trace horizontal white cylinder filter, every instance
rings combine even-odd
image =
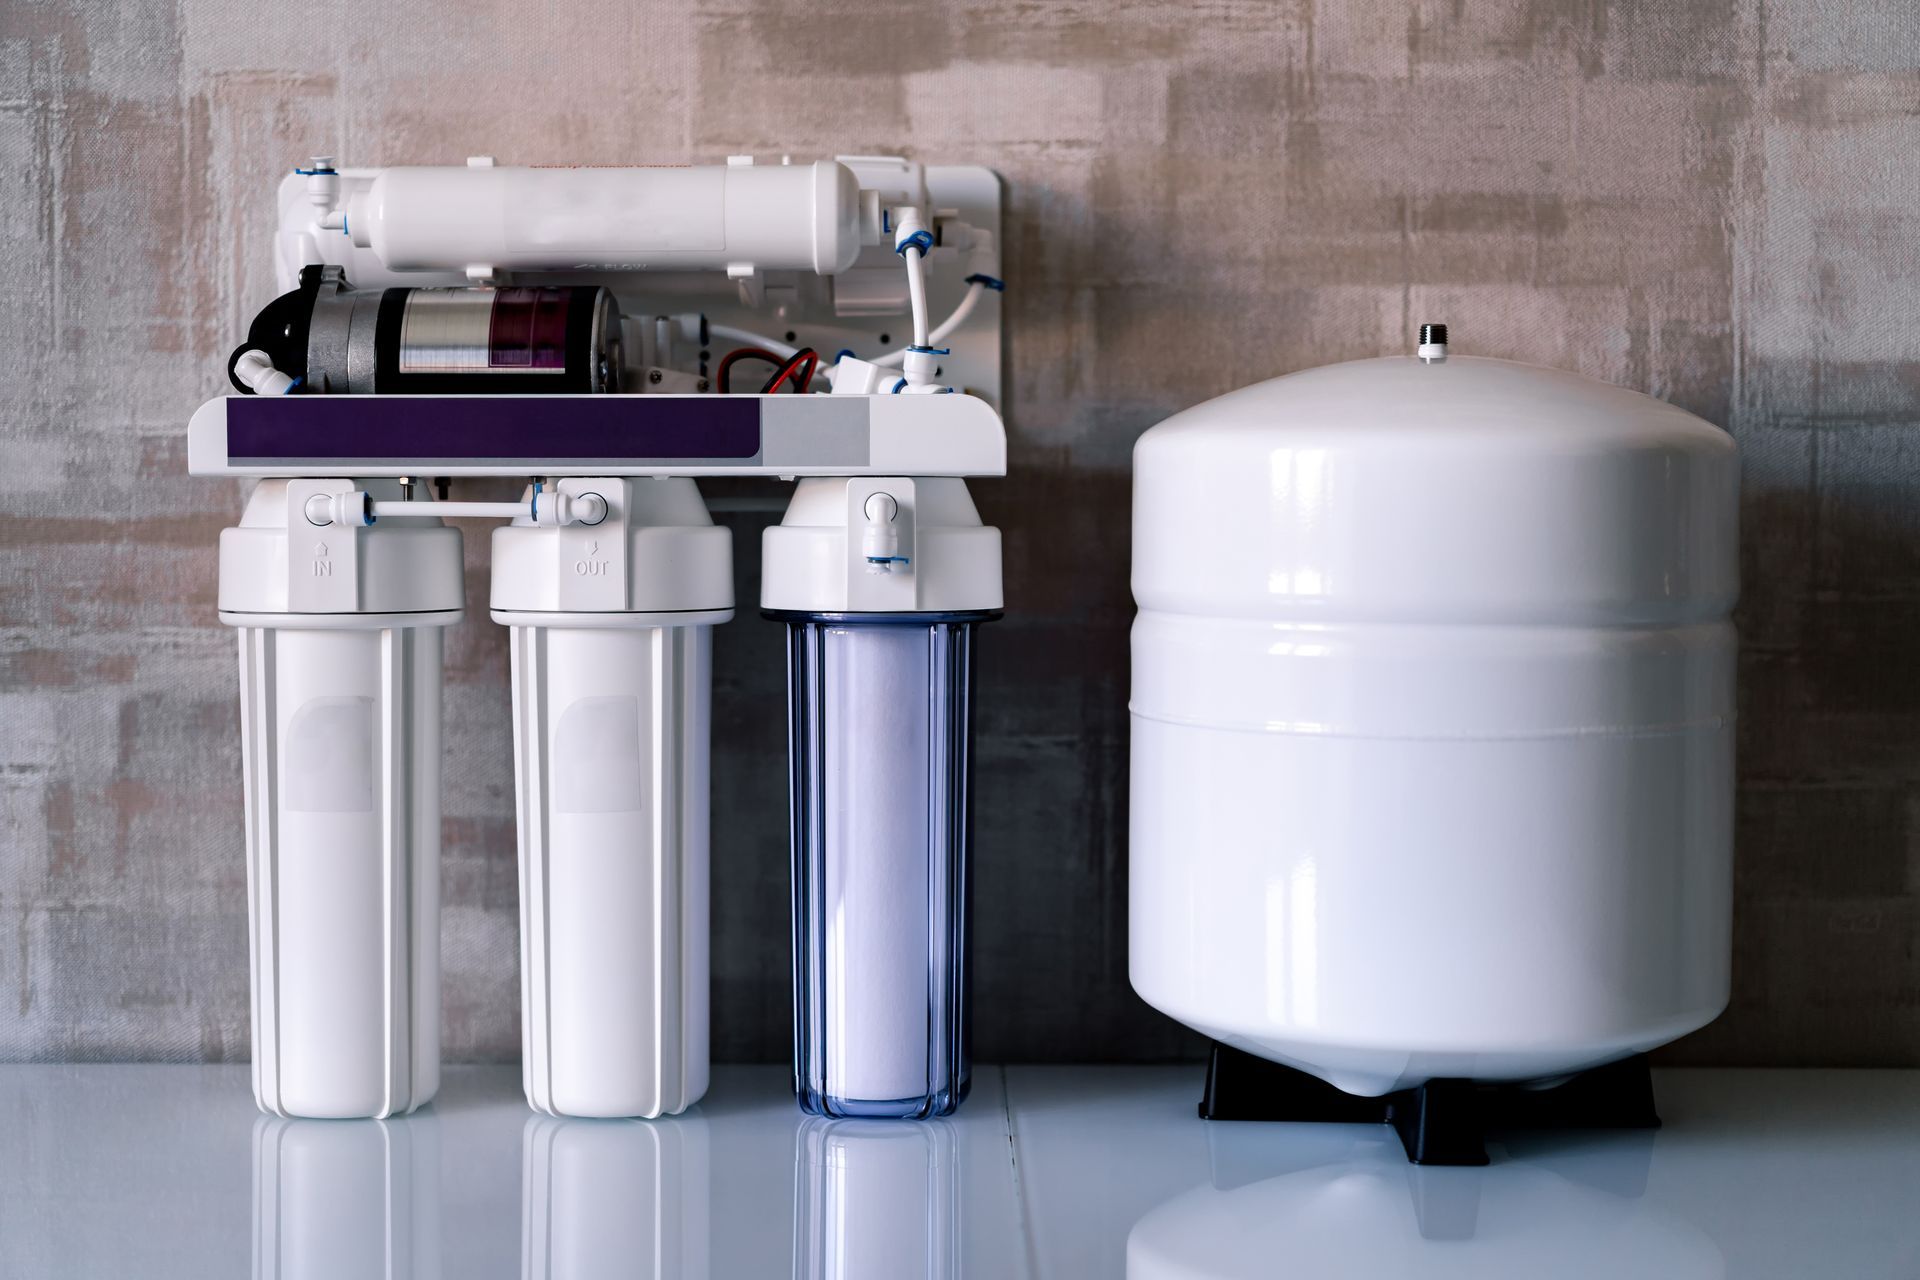
[[[463,270],[474,265],[520,271],[723,270],[731,267],[835,273],[851,266],[861,247],[859,183],[851,171],[834,161],[808,165],[597,168],[482,166],[393,167],[381,171],[368,190],[350,199],[347,230],[355,246],[372,248],[384,266],[393,271]]]

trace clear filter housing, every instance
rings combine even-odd
[[[970,1084],[969,911],[971,642],[974,626],[990,613],[897,614],[773,613],[789,625],[796,1094],[804,1111],[828,1116],[920,1118],[951,1113],[966,1096]]]

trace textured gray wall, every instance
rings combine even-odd
[[[1010,617],[984,634],[978,775],[978,1051],[985,1058],[1159,1058],[1193,1051],[1194,1041],[1131,997],[1125,978],[1125,703],[1129,446],[1166,413],[1253,380],[1318,363],[1403,350],[1420,319],[1451,321],[1459,349],[1565,366],[1654,393],[1734,429],[1746,456],[1738,949],[1733,1009],[1671,1057],[1735,1062],[1920,1063],[1920,496],[1920,22],[1913,0],[1779,4],[1757,0],[1048,4],[1001,0],[825,7],[794,0],[606,5],[133,3],[7,2],[0,15],[0,1057],[245,1057],[247,981],[233,637],[214,621],[215,536],[238,512],[239,488],[184,477],[183,424],[272,283],[266,244],[273,182],[290,162],[325,149],[357,162],[654,161],[906,148],[924,160],[990,163],[1007,179],[1012,478],[976,486],[986,516],[1006,530]],[[780,636],[748,613],[717,640],[715,1050],[722,1057],[781,1058],[787,1050]],[[444,879],[447,1049],[455,1059],[516,1053],[515,887],[506,646],[479,613],[450,634]],[[743,599],[753,598],[758,525],[735,520]],[[470,558],[470,599],[484,600],[485,565]]]

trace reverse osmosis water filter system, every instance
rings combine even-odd
[[[976,629],[1002,612],[1000,535],[976,511],[966,479],[1002,475],[997,181],[989,171],[870,157],[766,166],[739,159],[695,168],[338,168],[321,157],[281,183],[276,252],[281,285],[228,366],[235,389],[193,416],[189,460],[195,475],[257,478],[240,525],[221,537],[220,615],[240,636],[257,1101],[281,1117],[386,1117],[418,1108],[438,1086],[438,855],[441,637],[465,610],[458,516],[494,516],[490,612],[511,634],[526,1098],[550,1117],[663,1117],[690,1107],[707,1089],[709,750],[714,628],[733,618],[732,548],[695,481],[728,475],[794,481],[784,520],[763,533],[760,605],[788,636],[794,1088],[801,1109],[823,1118],[803,1148],[825,1204],[863,1177],[946,1166],[919,1138],[843,1159],[860,1124],[948,1114],[968,1095],[972,664]],[[1726,432],[1653,398],[1566,372],[1451,353],[1444,325],[1422,325],[1413,353],[1298,372],[1203,403],[1146,432],[1134,451],[1129,974],[1142,998],[1212,1040],[1203,1118],[1391,1122],[1415,1163],[1482,1164],[1489,1130],[1658,1124],[1644,1054],[1713,1020],[1729,998],[1738,457]],[[515,501],[450,501],[449,478],[519,480]],[[539,1150],[618,1160],[615,1149],[539,1128]],[[528,1183],[559,1188],[573,1175],[556,1154]]]
[[[1450,355],[1445,326],[1428,325],[1414,354],[1306,370],[1205,402],[1146,432],[1135,449],[1129,971],[1138,994],[1215,1042],[1201,1113],[1211,1119],[1390,1120],[1417,1163],[1484,1163],[1483,1131],[1534,1125],[1638,1126],[1657,1123],[1642,1053],[1710,1022],[1729,1000],[1738,459],[1732,439],[1717,427],[1639,393],[1547,368]]]
[[[766,533],[763,607],[790,629],[796,1089],[803,1108],[827,1115],[928,1116],[951,1111],[967,1094],[968,778],[972,629],[1001,611],[999,533],[979,521],[964,478],[1005,474],[1005,437],[999,418],[998,181],[990,171],[877,158],[659,168],[515,168],[476,158],[464,166],[347,170],[320,156],[282,181],[275,252],[281,287],[228,362],[235,394],[203,404],[190,425],[190,469],[198,476],[258,477],[242,521],[221,537],[219,613],[240,634],[256,1100],[284,1117],[387,1117],[419,1108],[438,1087],[438,859],[442,633],[465,609],[459,515],[504,518],[492,542],[491,618],[510,629],[520,872],[524,1087],[531,1106],[553,1116],[654,1117],[684,1111],[707,1087],[711,630],[734,614],[730,533],[709,518],[697,477],[796,479],[787,519]],[[519,501],[449,501],[447,481],[468,476],[525,480]]]

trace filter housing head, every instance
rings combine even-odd
[[[808,613],[890,613],[995,611],[1002,607],[1000,530],[983,525],[963,479],[928,477],[814,477],[800,480],[781,524],[764,531],[761,606],[770,611]]]
[[[403,496],[397,479],[264,479],[253,488],[240,525],[221,532],[218,605],[224,620],[250,622],[225,615],[312,615],[460,613],[464,589],[460,534],[432,516],[386,518],[357,527],[313,524],[304,513],[313,496],[366,492],[372,500],[397,500]]]
[[[549,524],[525,516],[494,532],[491,607],[496,612],[611,614],[694,613],[732,609],[731,531],[713,523],[694,480],[684,477],[568,477],[525,495],[531,503],[562,496],[575,502],[596,495],[604,501],[604,515],[591,523]]]

